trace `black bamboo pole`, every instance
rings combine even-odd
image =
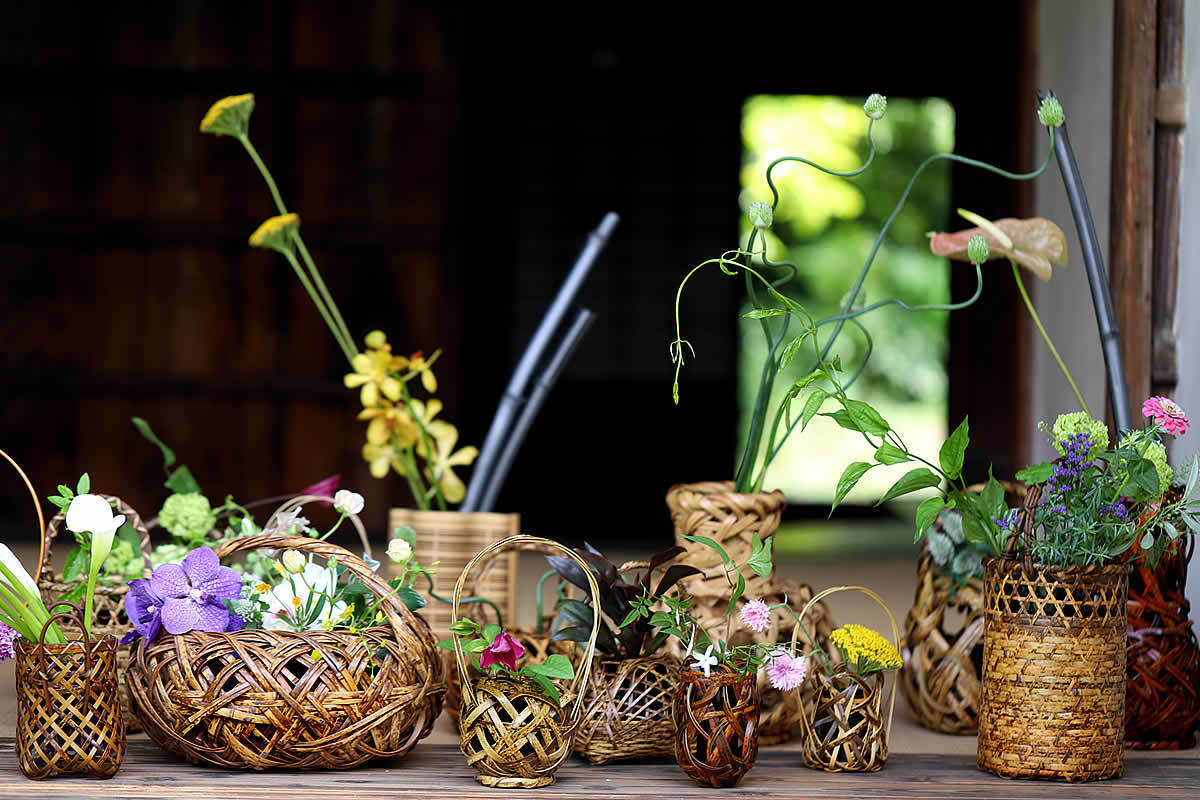
[[[592,266],[619,221],[617,213],[608,212],[594,231],[590,233],[588,240],[536,330],[517,365],[502,396],[475,464],[467,494],[459,510],[466,512],[479,511],[485,491],[493,479],[493,473],[519,409],[525,400],[525,392],[534,370],[549,346],[552,337],[576,297]]]
[[[1132,426],[1123,359],[1120,347],[1120,334],[1112,306],[1107,275],[1097,234],[1082,180],[1070,143],[1065,120],[1055,131],[1054,144],[1056,156],[1078,233],[1094,306],[1108,379],[1108,383],[1115,424],[1119,432],[1131,430]],[[1039,102],[1047,96],[1055,97],[1053,90],[1049,90],[1046,95],[1038,94]]]

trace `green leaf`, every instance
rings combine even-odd
[[[410,587],[401,587],[395,590],[397,598],[411,611],[417,611],[425,607],[427,603],[424,597],[418,592]]]
[[[671,613],[664,611],[656,611],[651,617],[649,621],[650,625],[658,628],[662,628],[674,625],[675,621],[674,617]]]
[[[989,479],[984,489],[979,496],[979,501],[982,505],[982,511],[990,518],[1001,518],[1007,510],[1005,499],[1005,492],[1003,486],[991,475],[989,469]]]
[[[768,539],[765,543],[761,543],[756,534],[752,540],[757,547],[747,561],[745,565],[761,578],[768,579],[773,568],[772,555],[773,538]]]
[[[870,434],[881,436],[887,433],[890,429],[889,425],[875,409],[865,402],[852,399],[845,401],[846,410],[858,425],[858,430]]]
[[[88,494],[90,491],[90,476],[85,472],[80,478],[77,484],[76,494]]]
[[[721,545],[711,538],[702,536],[685,535],[681,538],[704,545],[716,551],[722,558],[725,564],[733,563],[730,557]]]
[[[909,456],[903,451],[888,443],[884,443],[876,450],[875,455],[876,460],[881,463],[887,465],[892,465],[904,463],[910,460]]]
[[[397,538],[403,540],[412,548],[416,548],[416,533],[409,525],[396,526],[393,530],[393,538]]]
[[[627,627],[643,615],[640,607],[634,607],[629,613],[619,624],[620,629]],[[653,624],[653,617],[651,620],[651,624]]]
[[[783,315],[785,315],[789,312],[783,308],[764,308],[760,309],[755,309],[745,314],[743,318],[752,319],[761,319]]]
[[[76,547],[70,551],[67,557],[62,576],[63,582],[69,582],[74,580],[85,574],[88,570],[89,562],[88,553],[84,548]]]
[[[739,571],[737,577],[736,585],[730,595],[730,601],[727,610],[727,614],[732,614],[737,602],[742,596],[746,587],[745,579]]]
[[[48,501],[65,511],[70,504],[70,500],[64,497],[58,496],[47,496]]]
[[[877,506],[895,498],[920,489],[939,486],[941,478],[927,468],[922,467],[911,470],[898,480],[877,502]]]
[[[956,479],[961,473],[965,451],[969,443],[969,419],[965,416],[963,421],[945,441],[939,451],[939,464],[949,479]]]
[[[1193,533],[1200,533],[1200,522],[1191,515],[1189,514],[1181,514],[1181,518],[1185,525],[1193,531]]]
[[[967,541],[990,552],[992,548],[990,540],[984,527],[980,520],[975,514],[969,513],[964,513],[962,517],[962,530]]]
[[[477,639],[468,640],[463,646],[467,652],[476,653],[481,652],[489,646],[490,642],[481,638],[475,638]]]
[[[482,633],[482,638],[490,644],[499,636],[502,631],[501,626],[495,623],[484,626]]]
[[[821,415],[833,418],[841,427],[852,431],[861,432],[858,422],[844,409],[840,409],[830,413],[822,413]]]
[[[1154,545],[1154,537],[1151,532],[1147,531],[1141,539],[1140,545],[1144,550],[1148,550]]]
[[[1144,458],[1138,458],[1130,462],[1129,469],[1129,476],[1135,484],[1151,495],[1158,495],[1160,490],[1158,475],[1153,463]]]
[[[74,494],[70,488],[64,485],[60,484],[57,488],[60,495],[65,499],[69,501],[73,498]]]
[[[837,507],[865,473],[875,465],[865,462],[853,462],[845,468],[837,484],[834,498],[830,514]]]
[[[801,426],[802,432],[818,412],[828,396],[824,390],[816,389],[807,399],[804,406],[801,418],[802,421]]]
[[[173,472],[164,484],[165,487],[178,494],[200,493],[200,488],[187,466],[180,466]]]
[[[454,649],[454,639],[447,639],[445,640],[441,640],[437,642],[437,647],[452,650]]]
[[[548,697],[553,701],[555,705],[560,705],[560,699],[558,691],[550,679],[543,675],[532,672],[527,672],[528,667],[521,670],[539,684],[539,685]]]
[[[1191,496],[1196,489],[1198,478],[1200,478],[1200,458],[1193,458],[1191,464],[1184,494],[1185,497]]]
[[[828,377],[824,369],[817,368],[803,378],[796,381],[792,391],[797,392],[805,388],[816,380]]]
[[[150,426],[143,418],[137,417],[132,417],[131,422],[141,435],[152,443],[159,447],[164,460],[164,470],[169,470],[175,463],[176,457],[173,451],[155,435]]]
[[[1016,473],[1015,478],[1028,484],[1032,484],[1041,483],[1049,479],[1053,473],[1053,466],[1052,462],[1042,462],[1035,465],[1030,465]]]
[[[807,335],[808,334],[801,334],[791,340],[785,348],[780,358],[780,369],[786,369],[794,358]]]
[[[574,670],[572,664],[563,654],[550,654],[544,663],[529,665],[529,670],[534,673],[544,675],[548,677],[568,680],[574,677]]]
[[[942,497],[938,496],[925,499],[918,507],[916,517],[916,535],[913,542],[918,541],[923,534],[935,521],[939,513],[948,507],[952,507],[953,503],[948,505]]]
[[[1163,520],[1162,526],[1167,533],[1171,540],[1175,540],[1179,538],[1180,534],[1177,528],[1171,522]]]

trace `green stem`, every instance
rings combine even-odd
[[[423,446],[427,454],[426,461],[430,463],[430,472],[435,475],[431,482],[431,487],[440,510],[445,511],[447,507],[444,497],[432,465],[434,451],[432,447],[430,435],[427,430],[423,419],[414,415],[414,419],[417,425]],[[403,402],[405,406],[411,410],[413,399],[408,391],[406,381],[400,381]],[[418,475],[417,480],[423,484]]]
[[[409,484],[410,489],[420,510],[429,510],[429,504],[426,491],[418,475],[418,468],[412,450],[414,449],[410,447],[403,450],[405,466],[405,477]]]
[[[1034,323],[1048,347],[1057,364],[1070,386],[1082,410],[1091,418],[1092,415],[1084,399],[1073,378],[1058,352],[1043,324],[1024,286],[1017,263],[1009,257],[1010,264],[1017,287]]]
[[[535,629],[536,634],[540,636],[543,632],[544,627],[543,610],[544,583],[550,578],[558,573],[554,569],[546,571],[541,577],[536,585],[535,598],[535,606],[537,619]],[[597,610],[593,609],[593,615]]]
[[[327,540],[337,529],[348,516],[344,511],[332,527],[323,535],[318,539],[322,541]]]
[[[347,360],[352,365],[356,354],[351,343],[344,339],[334,323],[329,311],[316,293],[312,283],[293,253],[289,250],[283,250],[283,254],[291,266],[331,332]]]

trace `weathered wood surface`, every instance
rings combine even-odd
[[[1028,798],[1196,798],[1200,792],[1200,758],[1128,758],[1123,779],[1071,786],[1056,783],[1006,780],[978,771],[971,756],[894,754],[882,772],[867,774],[830,774],[803,768],[798,752],[775,749],[761,752],[756,765],[736,789],[714,790],[691,783],[673,763],[661,762],[592,767],[575,759],[561,767],[557,784],[535,791],[539,800],[558,798],[667,798],[724,797],[751,800],[757,798],[876,798],[921,797],[981,799],[995,797]],[[484,798],[494,800],[504,792],[480,786],[455,746],[421,744],[405,759],[383,762],[377,766],[337,772],[240,772],[194,767],[169,756],[144,739],[132,739],[121,771],[112,779],[58,778],[31,783],[18,772],[12,738],[0,739],[0,798],[44,799],[119,798],[224,799],[347,797],[362,800],[370,798]]]

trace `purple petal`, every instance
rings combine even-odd
[[[246,621],[244,617],[230,612],[228,624],[226,628],[226,632],[232,632],[244,629],[246,625]]]
[[[125,634],[118,642],[123,645],[131,643],[141,636],[143,635],[140,628],[134,628]]]
[[[215,576],[220,567],[219,559],[214,551],[208,547],[200,547],[189,552],[182,562],[183,568],[193,584],[197,585]]]
[[[177,564],[164,564],[155,569],[151,579],[151,590],[162,599],[185,597],[190,590],[191,586],[183,567]]]
[[[197,614],[196,620],[192,626],[192,630],[215,632],[224,632],[229,624],[230,611],[222,604],[203,603],[196,604]]]
[[[226,567],[219,567],[213,576],[196,585],[211,599],[219,600],[226,599],[236,599],[240,597],[242,584],[241,576],[233,569]]]
[[[162,626],[161,612],[154,614],[148,621],[138,626],[138,628],[147,641],[152,643],[158,638],[162,631],[163,625]]]
[[[189,632],[195,628],[199,615],[199,608],[192,600],[185,598],[169,598],[165,601],[161,617],[163,626],[169,634],[179,634]]]
[[[162,605],[161,599],[151,591],[149,580],[138,578],[128,582],[129,589],[125,596],[124,604],[128,618],[136,624],[141,621],[142,617],[147,614],[147,609],[152,606],[156,608]]]

